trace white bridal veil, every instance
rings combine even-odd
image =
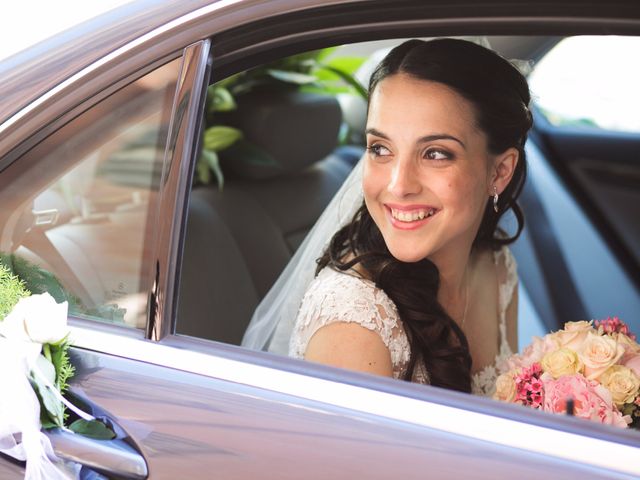
[[[256,309],[242,341],[242,346],[253,349],[264,350],[287,355],[289,339],[300,303],[307,287],[315,276],[316,261],[322,254],[335,232],[350,221],[362,202],[362,159],[355,167],[309,233],[276,282]]]

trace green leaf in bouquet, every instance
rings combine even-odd
[[[69,429],[75,433],[91,438],[99,440],[110,440],[116,437],[115,433],[103,423],[98,420],[93,420],[89,421],[82,419],[78,419],[69,426]]]
[[[29,297],[30,293],[25,284],[17,275],[13,274],[11,267],[4,263],[4,257],[0,257],[0,321],[2,321],[11,311],[21,298]]]
[[[43,406],[51,422],[56,426],[62,427],[64,423],[64,407],[62,403],[48,385],[55,385],[55,368],[53,364],[43,356],[41,354],[36,361],[36,367],[40,373],[31,372],[30,379],[32,385],[41,402],[41,406]],[[46,378],[46,383],[42,377]]]
[[[219,159],[218,155],[214,151],[203,149],[202,153],[202,157],[207,166],[214,174],[216,178],[220,190],[222,190],[224,183],[224,179],[222,171],[220,166]]]
[[[0,253],[0,264],[4,264],[10,271],[15,276],[21,280],[28,291],[26,295],[35,294],[48,293],[59,303],[67,301],[69,305],[69,311],[83,310],[82,301],[67,291],[57,277],[37,264],[29,261],[14,254]],[[0,290],[0,304],[3,296]],[[2,318],[1,307],[0,308],[0,318]],[[0,279],[0,289],[2,282]]]
[[[298,85],[304,85],[312,83],[316,81],[316,77],[312,75],[290,71],[272,69],[268,69],[267,73],[274,78],[281,81]]]
[[[68,380],[75,374],[75,369],[70,360],[68,353],[69,345],[67,336],[60,344],[50,346],[51,356],[51,360],[54,366],[56,377],[55,384],[62,395],[68,389]]]
[[[243,136],[242,132],[236,128],[225,126],[213,126],[206,129],[204,133],[203,145],[204,149],[217,152],[226,149],[242,138]]]

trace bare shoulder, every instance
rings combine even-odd
[[[391,377],[393,371],[390,353],[379,334],[356,323],[334,322],[320,328],[314,333],[307,346],[304,357],[307,360],[342,368]]]

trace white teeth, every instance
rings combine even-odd
[[[403,222],[409,222],[421,220],[426,217],[430,217],[434,215],[435,211],[434,209],[424,210],[418,210],[411,212],[404,211],[395,209],[391,209],[391,213],[394,218]]]

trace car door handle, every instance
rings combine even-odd
[[[51,442],[54,452],[59,458],[80,464],[108,476],[113,476],[119,478],[141,480],[148,478],[148,468],[143,456],[123,440],[98,440],[57,428],[43,431]]]

